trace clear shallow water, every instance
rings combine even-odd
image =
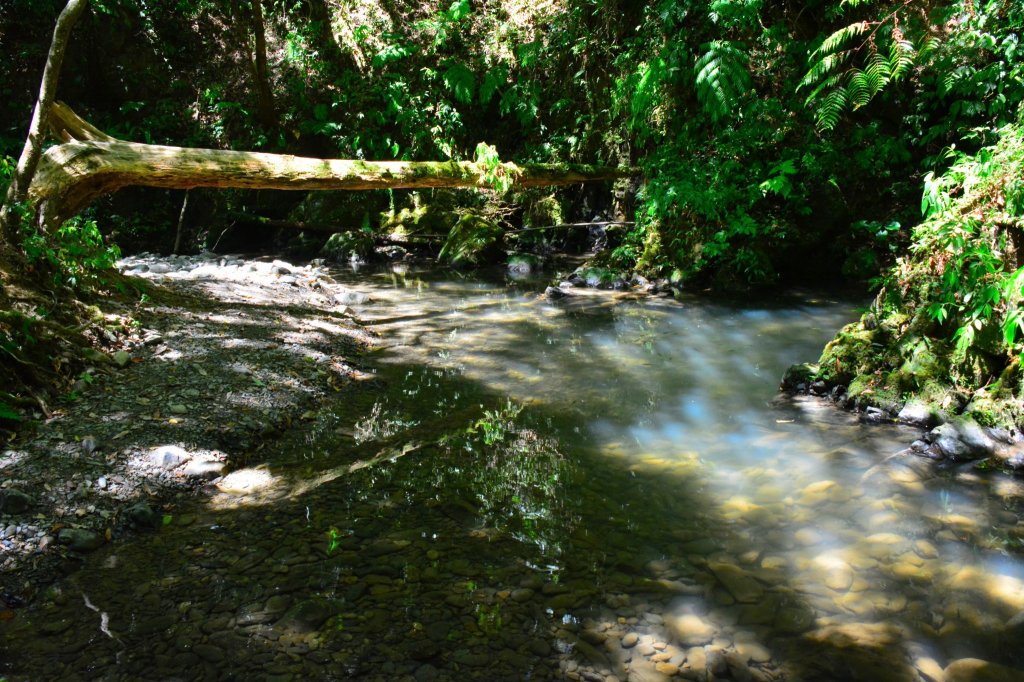
[[[358,313],[382,334],[382,349],[367,359],[376,379],[349,387],[310,424],[296,429],[269,459],[228,477],[218,492],[177,516],[162,532],[102,549],[59,586],[41,608],[8,625],[0,653],[31,679],[632,679],[917,680],[967,656],[1024,668],[1016,644],[1024,605],[1024,573],[1017,520],[1024,489],[1014,480],[969,471],[937,473],[928,462],[899,453],[915,432],[895,427],[867,427],[819,402],[778,397],[777,381],[789,363],[814,358],[836,329],[857,316],[853,305],[797,298],[775,305],[640,300],[593,291],[553,304],[539,297],[542,285],[490,283],[453,275],[384,273],[353,278],[352,286],[373,298]]]

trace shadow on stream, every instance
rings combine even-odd
[[[307,424],[297,425],[159,530],[91,553],[35,606],[1,626],[0,660],[9,680],[541,680],[941,680],[965,658],[990,660],[989,674],[1021,675],[994,665],[1024,665],[1017,644],[1024,619],[1024,576],[1017,519],[1024,490],[1017,481],[985,472],[939,472],[926,460],[898,453],[914,434],[905,428],[864,426],[817,400],[778,398],[774,390],[787,363],[809,358],[853,312],[852,305],[803,300],[780,306],[630,300],[589,292],[557,306],[537,297],[537,286],[445,278],[435,273],[383,273],[353,281],[374,300],[359,312],[384,337],[384,347],[367,360],[378,368],[375,380],[346,387]]]

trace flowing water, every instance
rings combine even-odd
[[[44,605],[8,627],[3,652],[20,658],[13,679],[480,680],[941,680],[943,667],[965,657],[1024,667],[1016,642],[1024,630],[1024,572],[1017,521],[1024,490],[1016,480],[972,469],[938,472],[932,463],[901,451],[916,435],[910,428],[864,425],[818,400],[780,397],[777,382],[789,363],[813,358],[836,329],[857,316],[853,305],[801,297],[770,305],[641,299],[592,290],[553,304],[539,296],[542,283],[489,281],[453,274],[398,271],[352,277],[352,285],[372,298],[358,313],[382,335],[382,348],[366,359],[376,379],[344,389],[311,425],[297,428],[265,463],[228,476],[216,492],[158,532],[103,548],[52,590]]]

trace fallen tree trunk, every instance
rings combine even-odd
[[[50,48],[42,77],[39,94],[33,113],[27,137],[13,177],[7,190],[6,199],[0,207],[0,234],[13,242],[17,237],[18,212],[16,207],[25,200],[39,163],[46,134],[47,124],[55,95],[63,60],[73,26],[86,8],[87,0],[69,0],[56,23]]]
[[[517,164],[505,163],[495,170],[473,162],[433,162],[328,160],[277,154],[163,146],[128,142],[111,137],[83,120],[63,103],[55,103],[50,114],[50,125],[64,143],[45,151],[29,190],[29,199],[36,205],[42,225],[57,225],[82,210],[98,197],[130,185],[182,189],[198,187],[297,190],[346,190],[490,187],[489,178],[496,174],[512,181],[513,185],[526,187],[575,184],[633,176],[635,170],[581,165]]]

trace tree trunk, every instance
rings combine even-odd
[[[519,164],[505,163],[490,171],[483,165],[467,161],[429,162],[338,160],[317,159],[275,154],[149,145],[124,141],[109,136],[83,120],[62,103],[55,104],[50,114],[51,126],[65,143],[46,150],[29,191],[29,198],[36,206],[40,221],[48,225],[58,224],[79,212],[97,198],[129,185],[181,189],[200,187],[296,190],[345,190],[490,187],[489,176],[495,173],[522,187],[574,184],[633,176],[637,169],[616,169],[583,165]]]
[[[54,98],[65,52],[74,25],[86,7],[88,0],[70,0],[57,19],[41,82],[38,98],[33,114],[25,144],[19,159],[15,175],[9,186],[4,204],[0,209],[0,236],[12,241],[17,238],[18,214],[17,206],[25,200],[39,163],[44,142],[49,114]]]
[[[257,99],[257,109],[260,123],[268,137],[272,137],[277,127],[277,118],[273,101],[273,97],[268,78],[267,63],[267,53],[262,0],[252,0],[252,22],[254,38],[253,62]]]

